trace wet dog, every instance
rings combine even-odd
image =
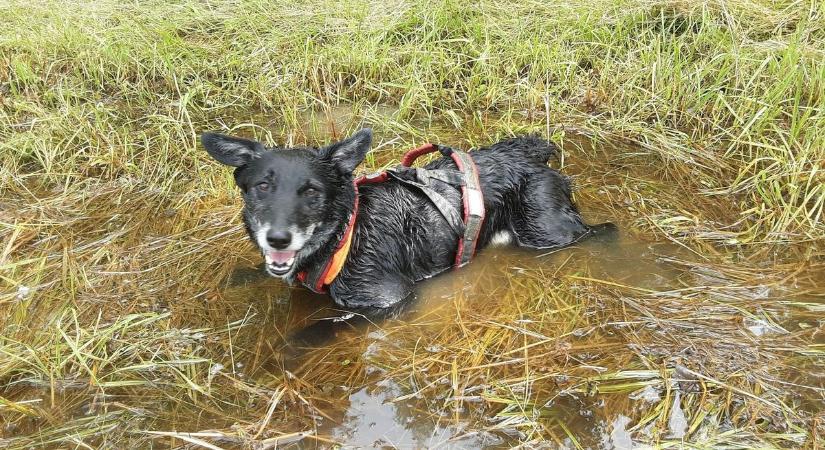
[[[353,173],[369,151],[372,139],[372,130],[363,129],[350,137],[322,148],[267,148],[259,142],[213,133],[202,134],[201,140],[208,153],[219,162],[235,168],[234,176],[244,198],[243,218],[250,237],[263,254],[267,273],[293,284],[298,273],[326,262],[335,251],[345,231],[356,200]],[[410,296],[415,282],[431,277],[453,267],[459,238],[433,203],[422,193],[395,180],[361,186],[358,193],[359,204],[349,253],[341,271],[329,285],[329,293],[338,305],[355,308],[389,307]],[[506,244],[538,249],[562,248],[590,235],[615,229],[612,224],[586,225],[572,201],[568,179],[546,165],[558,149],[554,144],[536,137],[518,137],[470,152],[477,167],[486,213],[476,246],[478,251],[491,244]],[[435,182],[432,187],[460,211],[462,203],[461,192],[456,186]],[[427,169],[456,168],[453,159],[444,156],[425,165]]]

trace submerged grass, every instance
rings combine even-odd
[[[43,0],[0,4],[0,355],[0,447],[272,447],[283,445],[485,446],[618,447],[629,442],[663,448],[820,448],[825,445],[823,307],[825,112],[825,10],[815,1],[639,1],[571,3],[522,1],[442,2],[91,2]],[[242,233],[230,174],[216,168],[196,145],[197,133],[207,129],[237,132],[278,144],[321,143],[365,124],[377,129],[377,148],[367,165],[389,165],[405,148],[428,139],[471,147],[511,134],[534,132],[563,141],[567,152],[559,163],[576,179],[578,200],[589,216],[619,221],[629,235],[643,232],[673,244],[645,258],[646,245],[625,249],[632,255],[610,266],[612,253],[595,245],[543,257],[490,253],[466,270],[424,288],[421,305],[395,319],[363,329],[330,328],[334,340],[297,350],[284,342],[325,300],[254,277],[255,255]],[[356,414],[359,402],[377,398],[364,419]],[[396,420],[370,427],[371,419],[389,415]]]

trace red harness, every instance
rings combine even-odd
[[[418,157],[437,151],[452,158],[463,177],[461,185],[462,194],[464,227],[463,236],[459,239],[455,262],[455,267],[460,267],[468,263],[474,255],[478,238],[485,215],[484,203],[479,181],[477,168],[472,158],[468,153],[429,143],[405,153],[401,161],[401,168],[410,168]],[[387,170],[358,177],[354,182],[355,196],[354,206],[343,235],[329,259],[320,268],[299,272],[296,278],[313,292],[326,293],[329,286],[341,271],[349,253],[359,207],[359,185],[386,182],[391,176]]]

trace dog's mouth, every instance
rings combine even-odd
[[[271,274],[275,276],[282,276],[287,274],[291,269],[295,261],[296,251],[268,251],[264,253],[266,263],[266,270]]]

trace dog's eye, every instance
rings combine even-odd
[[[262,183],[258,183],[256,186],[258,190],[264,192],[268,191],[270,187],[269,183],[265,182],[260,182]]]
[[[313,196],[317,194],[318,192],[318,190],[312,187],[305,187],[307,188],[303,189],[302,194],[306,196]]]

